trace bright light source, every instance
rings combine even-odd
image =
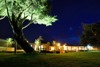
[[[37,51],[37,45],[35,45],[34,50]]]
[[[54,47],[51,47],[52,52],[54,49]]]
[[[60,43],[56,44],[59,46],[60,46]]]
[[[63,45],[65,51],[66,49],[67,51],[67,46],[65,45]]]
[[[43,48],[43,45],[41,45],[41,48]]]
[[[32,47],[32,43],[30,46]]]
[[[39,50],[43,50],[44,46],[43,48],[43,45],[40,45],[39,48]]]
[[[91,47],[89,43],[87,46],[87,47],[90,51],[91,50],[93,49],[92,45]]]

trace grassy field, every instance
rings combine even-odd
[[[100,52],[67,52],[69,53],[61,54],[49,54],[43,55],[45,54],[37,55],[30,55],[20,54],[16,54],[16,55],[12,53],[0,53],[0,67],[100,67]]]

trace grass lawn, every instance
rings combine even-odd
[[[0,53],[0,67],[100,67],[100,52],[67,52],[69,53],[61,54],[49,54],[43,55],[45,54],[37,55],[30,55],[20,54],[16,54],[16,55],[12,53]]]

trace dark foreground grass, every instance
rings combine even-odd
[[[72,52],[70,53],[71,52],[64,54],[49,54],[43,55],[45,54],[37,55],[31,55],[19,54],[15,54],[17,55],[10,53],[0,53],[0,67],[100,67],[100,52]]]

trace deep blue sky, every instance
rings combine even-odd
[[[82,34],[82,23],[95,23],[96,21],[100,21],[100,1],[98,0],[51,0],[52,6],[52,10],[51,10],[52,15],[57,15],[58,21],[57,21],[51,26],[47,27],[44,25],[34,25],[34,24],[29,27],[28,28],[24,30],[25,34],[25,35],[29,41],[33,42],[35,39],[36,38],[41,35],[42,36],[44,40],[48,41],[57,40],[55,41],[71,44],[79,44],[80,42],[80,37]],[[7,19],[3,19],[5,20],[0,21],[0,38],[5,38],[12,37],[12,32],[8,22]]]

